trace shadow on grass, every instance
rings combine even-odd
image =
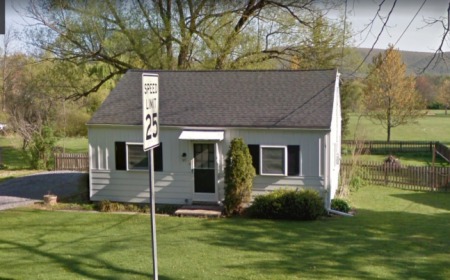
[[[116,215],[114,219],[103,218],[97,221],[104,224],[100,232],[97,227],[91,230],[82,229],[88,219],[78,220],[62,219],[59,214],[54,222],[48,221],[43,223],[23,225],[23,231],[35,226],[40,228],[49,227],[51,231],[36,235],[32,241],[26,240],[0,239],[3,248],[8,248],[13,251],[23,251],[27,259],[23,260],[8,259],[3,261],[3,265],[19,266],[21,271],[27,272],[27,261],[38,260],[45,268],[47,276],[51,275],[61,279],[77,279],[81,277],[85,279],[152,279],[151,261],[141,269],[132,266],[133,261],[120,254],[124,251],[130,250],[129,243],[130,236],[110,234],[118,227],[127,227],[135,222],[135,215],[123,215],[118,220]],[[140,240],[140,243],[149,243],[147,235],[133,235],[134,239]],[[38,216],[40,211],[24,211],[23,214],[32,215],[36,212]],[[160,279],[170,280],[174,278],[160,274]],[[142,255],[135,255],[131,257],[141,259]],[[83,244],[83,249],[77,250],[79,244]],[[58,234],[65,235],[62,239],[57,238]],[[19,214],[21,210],[14,210]],[[85,245],[91,243],[91,247]],[[50,272],[54,269],[54,275]],[[71,239],[66,236],[73,236]]]
[[[450,211],[450,206],[449,199],[450,193],[434,192],[418,192],[416,193],[396,194],[392,194],[392,196],[398,198],[402,199],[421,205],[423,205],[440,209]]]
[[[399,212],[379,212],[367,210],[360,210],[357,217],[349,218],[331,218],[313,222],[284,222],[238,219],[231,219],[218,223],[205,223],[205,232],[223,232],[220,236],[206,236],[201,240],[217,246],[233,248],[248,256],[238,265],[231,265],[228,269],[249,270],[261,271],[261,275],[282,275],[310,279],[334,278],[371,279],[448,279],[450,272],[450,260],[448,251],[450,230],[449,224],[450,214],[441,214],[432,216]],[[249,252],[261,252],[256,257]]]
[[[73,256],[67,257],[60,254],[56,254],[40,248],[39,247],[47,245],[47,243],[43,242],[36,246],[24,244],[18,241],[4,240],[0,240],[2,244],[11,246],[16,249],[22,250],[27,252],[27,254],[33,255],[46,258],[62,267],[66,270],[68,270],[80,276],[87,277],[90,279],[123,279],[122,276],[118,277],[113,277],[114,273],[126,274],[151,277],[150,275],[120,267],[110,262],[106,262],[96,256],[96,253],[76,256],[76,251]],[[107,276],[95,273],[92,270],[97,268],[106,268],[113,273]],[[114,250],[104,247],[102,253]]]

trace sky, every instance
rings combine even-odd
[[[376,16],[379,5],[384,0],[347,0],[347,21],[351,23],[352,29],[355,34],[353,38],[354,45],[358,47],[370,48],[375,45],[375,48],[386,49],[389,44],[395,44],[395,48],[405,51],[434,52],[440,45],[444,30],[441,23],[437,23],[432,25],[427,24],[426,21],[439,20],[447,21],[447,10],[450,0],[397,0],[395,6],[381,37],[376,41],[383,25],[381,19]],[[24,25],[30,24],[30,21],[26,22],[22,17],[17,14],[13,7],[19,9],[24,6],[27,0],[6,0],[6,29],[13,27],[18,30],[22,29]],[[386,18],[395,0],[385,0],[379,13],[381,17]],[[450,51],[450,45],[446,42],[443,47],[443,51]],[[367,28],[373,19],[374,24],[369,28]]]
[[[382,28],[383,24],[380,18],[376,18],[377,11],[382,0],[347,0],[347,19],[352,25],[353,32],[363,31],[353,37],[356,46],[370,48],[375,44],[375,48],[386,49],[389,44],[395,44],[395,48],[406,51],[434,52],[439,47],[444,31],[442,23],[427,24],[427,22],[438,20],[442,20],[447,21],[447,9],[449,5],[449,0],[397,0],[397,1],[383,33],[376,43],[376,39]],[[386,19],[393,5],[394,0],[385,0],[379,14]],[[450,47],[448,43],[444,43],[443,51],[449,51]],[[367,27],[375,17],[374,24],[370,31]]]

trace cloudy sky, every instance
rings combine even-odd
[[[354,41],[355,46],[370,48],[375,44],[375,48],[385,49],[390,44],[395,44],[395,47],[401,50],[428,52],[434,52],[440,45],[444,30],[440,22],[431,25],[426,23],[431,21],[440,20],[447,24],[447,10],[449,6],[449,0],[397,0],[387,25],[383,31],[382,36],[374,43],[383,26],[382,19],[385,20],[394,4],[394,0],[347,0],[347,20],[351,23],[354,34],[355,32]],[[13,5],[17,8],[23,7],[26,0],[6,0],[6,29],[12,27],[19,29],[25,24],[30,24],[30,22],[26,22],[10,7]],[[450,51],[450,45],[446,42],[443,47],[443,51]],[[379,17],[376,16],[381,2],[383,4],[379,13]],[[373,21],[371,28],[367,27]]]

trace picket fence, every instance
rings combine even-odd
[[[54,155],[55,161],[55,162],[54,166],[55,170],[62,170],[79,171],[88,172],[89,170],[89,158],[88,153],[58,153]]]
[[[364,161],[353,162],[350,160],[341,160],[341,176],[345,176],[355,168],[357,169],[357,176],[371,184],[390,186],[394,187],[414,190],[433,191],[446,191],[450,190],[450,167],[424,166],[404,166],[396,164],[373,162],[362,162]]]

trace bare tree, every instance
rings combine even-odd
[[[12,56],[11,45],[17,38],[17,35],[14,29],[10,28],[6,31],[3,37],[3,45],[1,49],[1,65],[0,63],[1,71],[1,85],[0,89],[1,93],[1,107],[3,112],[7,111],[6,110],[6,106],[7,98],[8,93],[12,91],[14,86],[14,74],[23,66],[18,63],[17,56]]]

